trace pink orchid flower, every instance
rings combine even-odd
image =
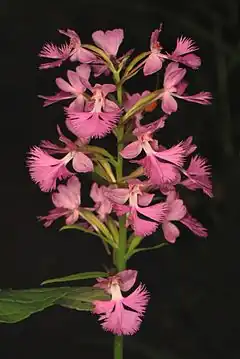
[[[121,156],[126,159],[131,159],[136,157],[141,154],[142,150],[145,152],[146,156],[140,160],[131,161],[137,163],[143,166],[146,175],[150,180],[152,184],[161,185],[175,181],[179,171],[177,167],[181,167],[183,165],[185,154],[185,149],[182,142],[177,145],[172,147],[169,149],[163,149],[159,147],[157,141],[152,138],[152,134],[159,128],[164,127],[165,116],[149,125],[137,127],[133,132],[138,139],[126,146],[121,152]]]
[[[105,97],[110,93],[116,91],[116,86],[111,84],[106,84],[102,85],[96,84],[91,90],[93,94],[90,100],[87,104],[85,108],[86,112],[76,112],[69,108],[66,109],[67,117],[66,124],[69,130],[77,136],[80,137],[88,138],[92,137],[97,138],[101,138],[110,132],[115,126],[120,116],[121,112],[120,108],[112,101],[109,100]]]
[[[175,97],[191,102],[193,102],[205,105],[209,104],[212,97],[210,93],[203,91],[197,94],[193,95],[188,95],[184,94],[187,84],[186,82],[182,81],[186,73],[186,69],[180,68],[178,63],[170,63],[166,68],[164,78],[164,91],[159,97],[162,101],[162,109],[165,113],[169,115],[173,112],[176,112],[178,107]]]
[[[76,72],[74,71],[68,70],[67,75],[69,83],[61,78],[56,78],[56,83],[58,87],[61,91],[53,96],[44,96],[40,95],[39,97],[45,99],[44,103],[44,107],[48,106],[59,101],[69,99],[76,99],[70,104],[69,108],[74,111],[83,111],[85,102],[86,101],[84,95],[83,95],[86,90],[86,84],[89,78],[91,69],[89,65],[85,64],[81,64],[76,68]]]
[[[150,46],[150,50],[151,50],[150,54],[147,58],[144,65],[143,70],[144,75],[147,76],[152,74],[158,71],[162,68],[163,61],[168,58],[167,56],[161,53],[162,48],[159,42],[158,43],[158,38],[161,31],[161,28],[154,31],[153,31],[151,35]]]
[[[200,57],[191,53],[198,50],[198,48],[195,44],[195,43],[192,39],[181,36],[181,37],[177,39],[177,42],[175,50],[170,54],[168,56],[169,60],[175,61],[183,64],[194,69],[195,69],[199,68],[201,64],[201,60]]]
[[[46,43],[39,54],[40,57],[49,58],[54,60],[53,62],[47,63],[40,65],[39,69],[46,69],[61,66],[62,62],[70,58],[71,61],[79,61],[83,63],[90,63],[96,60],[96,56],[91,52],[81,46],[81,41],[77,33],[73,30],[67,29],[66,31],[62,30],[57,30],[62,34],[67,36],[70,40],[69,44],[65,43],[64,45],[58,46],[51,43]]]
[[[107,192],[108,194],[109,189],[105,186],[98,186],[97,183],[93,183],[92,188],[91,186],[90,196],[93,200],[95,203],[95,209],[98,214],[100,219],[103,221],[105,221],[107,215],[111,213],[112,211],[112,203],[106,195]]]
[[[61,217],[66,217],[66,224],[69,225],[74,224],[78,220],[79,216],[79,209],[81,202],[81,198],[80,194],[81,188],[81,184],[76,176],[72,176],[68,181],[66,185],[59,185],[57,188],[58,192],[52,193],[52,201],[56,208],[52,209],[47,216],[40,216],[39,219],[45,222],[43,226],[48,227],[57,219]]]
[[[132,335],[138,331],[150,297],[148,292],[142,284],[139,285],[136,290],[126,297],[123,296],[121,291],[127,291],[131,289],[135,282],[137,274],[137,271],[131,270],[126,270],[119,273],[115,276],[110,277],[106,279],[100,278],[97,279],[98,283],[94,286],[105,289],[107,293],[111,295],[111,300],[105,301],[97,300],[93,301],[94,308],[93,313],[100,315],[99,319],[104,330],[109,331],[116,335]]]
[[[61,132],[59,127],[57,127],[60,141],[66,146],[61,147],[52,143],[49,141],[41,141],[40,147],[36,146],[31,148],[27,162],[32,180],[39,185],[42,191],[47,192],[56,188],[56,181],[66,178],[73,175],[65,166],[72,160],[72,165],[75,171],[84,173],[93,171],[93,163],[89,157],[81,151],[81,147],[87,142],[83,139],[78,139],[75,143],[65,137]],[[64,158],[58,159],[49,154],[65,154]]]
[[[107,195],[111,201],[115,203],[113,207],[119,217],[120,216],[127,213],[127,225],[130,225],[134,231],[135,234],[141,236],[147,236],[155,232],[160,223],[164,220],[167,211],[167,207],[166,203],[160,203],[149,206],[151,202],[154,197],[154,194],[151,194],[144,191],[146,186],[145,183],[138,180],[129,181],[129,188],[118,188],[110,190]],[[139,214],[143,215],[150,220],[140,218]],[[124,204],[129,201],[128,205]]]
[[[202,237],[207,237],[207,230],[203,227],[201,223],[199,222],[188,213],[186,208],[181,199],[179,199],[177,194],[174,189],[174,191],[169,192],[166,201],[167,202],[169,211],[162,225],[164,236],[167,241],[171,243],[175,243],[180,234],[180,232],[176,225],[171,221],[179,221],[191,230],[195,235]]]

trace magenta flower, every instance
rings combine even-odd
[[[72,176],[68,181],[66,185],[59,185],[57,189],[59,191],[52,194],[52,201],[56,208],[52,209],[47,216],[40,216],[39,219],[45,222],[43,226],[48,227],[57,219],[61,217],[66,217],[66,225],[74,224],[78,220],[79,216],[79,209],[81,202],[80,192],[81,188],[81,184],[76,176]]]
[[[57,30],[62,34],[66,35],[70,40],[69,44],[65,43],[64,45],[58,46],[51,43],[46,43],[43,47],[38,56],[48,58],[55,60],[53,62],[47,63],[40,65],[40,69],[46,69],[60,66],[63,62],[69,58],[72,61],[79,61],[83,63],[90,63],[96,60],[96,56],[91,52],[81,46],[81,41],[77,33],[73,30],[67,29],[66,31],[62,30]]]
[[[102,326],[104,330],[109,331],[116,335],[132,335],[138,331],[150,297],[148,292],[142,284],[139,285],[136,290],[126,297],[123,297],[121,291],[127,291],[132,288],[136,279],[137,271],[127,270],[119,273],[115,276],[105,279],[99,278],[97,279],[98,283],[96,286],[103,288],[111,295],[111,300],[107,301],[103,301],[97,300],[93,301],[94,308],[93,313],[100,315],[99,320],[102,321]]]
[[[74,71],[68,70],[67,75],[69,83],[61,78],[56,78],[56,83],[58,87],[61,91],[53,96],[44,96],[40,95],[39,97],[45,99],[44,103],[44,107],[65,99],[70,99],[74,98],[75,100],[70,104],[69,108],[74,111],[83,111],[85,102],[85,98],[83,94],[85,92],[88,81],[90,74],[90,69],[89,65],[85,64],[81,64],[76,68],[76,72]]]
[[[160,222],[164,221],[167,210],[167,206],[166,203],[160,203],[149,206],[151,202],[155,195],[145,192],[146,183],[142,182],[138,180],[134,180],[129,183],[129,188],[122,188],[112,189],[107,195],[112,202],[117,203],[113,207],[119,217],[120,216],[127,213],[127,225],[130,225],[134,231],[135,234],[141,236],[147,236],[155,232]],[[150,220],[143,219],[139,217],[139,214],[143,215]],[[129,201],[128,205],[124,204]]]
[[[152,32],[151,36],[150,45],[150,49],[151,51],[149,56],[148,56],[144,65],[143,72],[145,76],[150,75],[158,71],[162,68],[163,61],[168,58],[167,55],[162,54],[161,51],[162,47],[158,41],[159,33],[161,32],[161,28]]]
[[[106,97],[109,93],[114,92],[116,89],[115,85],[107,84],[102,85],[96,84],[91,90],[93,94],[90,100],[85,107],[88,112],[80,112],[74,111],[69,108],[66,109],[67,117],[66,124],[69,130],[77,136],[87,138],[93,137],[98,138],[104,137],[108,133],[114,128],[120,116],[121,111],[117,105],[112,101],[108,100]]]
[[[177,39],[177,44],[175,49],[172,53],[168,55],[169,60],[172,60],[183,64],[194,69],[195,69],[199,68],[201,64],[201,60],[200,57],[192,53],[198,50],[198,47],[197,47],[192,39],[181,36],[181,37]]]
[[[164,78],[164,92],[159,97],[162,101],[162,109],[165,113],[170,115],[172,112],[176,112],[178,107],[175,97],[186,100],[186,101],[193,102],[205,105],[209,104],[212,97],[210,93],[203,91],[199,93],[194,95],[190,95],[184,94],[187,84],[186,82],[182,81],[186,73],[186,69],[180,68],[178,63],[170,63],[166,68]]]
[[[202,237],[207,237],[207,231],[202,225],[202,224],[188,214],[187,210],[182,200],[179,199],[177,194],[174,189],[174,191],[169,192],[166,202],[167,202],[169,211],[162,225],[164,236],[167,241],[171,243],[175,243],[177,238],[180,234],[180,232],[176,225],[171,221],[179,221],[191,230],[195,235]]]
[[[61,147],[54,144],[49,141],[42,141],[39,148],[37,145],[30,149],[29,158],[28,156],[27,162],[32,180],[39,185],[42,191],[47,192],[56,188],[56,181],[66,178],[73,175],[65,166],[72,160],[72,165],[75,171],[84,173],[93,171],[93,163],[89,157],[81,151],[81,147],[86,143],[80,139],[74,143],[62,135],[59,126],[58,128],[59,138],[61,142],[63,142],[65,146]],[[64,158],[58,159],[49,154],[65,154]]]
[[[184,175],[188,177],[180,183],[191,190],[202,189],[204,193],[211,197],[213,196],[212,191],[211,174],[210,167],[207,163],[207,160],[197,155],[193,157],[192,156],[189,166],[186,170],[183,170]]]
[[[92,188],[91,186],[90,197],[92,198],[95,203],[95,209],[99,216],[99,218],[103,221],[106,219],[106,215],[110,214],[112,211],[112,203],[106,195],[107,192],[108,194],[109,189],[105,186],[100,186],[98,187],[97,183],[93,183]]]
[[[135,141],[126,146],[121,152],[121,157],[128,159],[136,158],[144,149],[146,156],[140,160],[131,161],[143,166],[146,176],[148,176],[152,184],[161,185],[174,181],[178,175],[179,171],[177,167],[181,167],[183,165],[185,154],[185,149],[182,142],[166,150],[158,146],[157,141],[152,139],[152,133],[158,129],[164,126],[165,117],[147,126],[138,127],[132,132],[137,136],[137,141]]]

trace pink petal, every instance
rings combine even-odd
[[[92,36],[93,40],[97,46],[101,48],[107,53],[110,55],[116,56],[119,47],[123,40],[124,34],[122,29],[115,29],[113,30],[104,32],[100,30],[93,33]]]
[[[72,162],[73,167],[75,171],[84,173],[93,171],[93,164],[90,158],[83,153],[81,152],[77,152],[74,156]]]
[[[168,209],[168,207],[166,203],[159,203],[148,207],[140,208],[142,207],[137,207],[137,211],[145,216],[150,218],[158,222],[162,222],[166,217]]]
[[[47,192],[52,190],[56,188],[56,180],[58,179],[60,180],[68,177],[72,175],[72,173],[68,171],[65,164],[63,160],[56,159],[48,154],[47,152],[36,146],[30,150],[30,155],[27,161],[27,165],[29,169],[32,180],[39,185],[42,191]]]
[[[193,144],[192,145],[193,137],[191,136],[189,136],[186,140],[182,142],[182,146],[185,150],[185,156],[188,156],[196,150],[197,146]]]
[[[180,222],[182,223],[187,227],[195,234],[198,236],[203,237],[207,237],[207,229],[203,227],[203,226],[198,220],[194,218],[189,214],[187,214]]]
[[[101,314],[99,320],[102,320],[102,327],[107,331],[109,331],[117,335],[132,335],[138,330],[142,320],[142,317],[146,309],[147,304],[149,300],[149,294],[141,283],[138,288],[131,294],[127,297],[117,301],[116,300],[106,301],[94,301],[93,303],[95,307],[93,311],[94,313]],[[125,308],[123,304],[130,308],[131,310]]]
[[[84,96],[80,94],[76,99],[72,102],[71,103],[68,108],[69,108],[70,111],[77,112],[82,112],[84,109],[85,100]]]
[[[80,183],[77,177],[74,176],[68,180],[67,185],[59,185],[57,189],[58,189],[58,192],[53,193],[52,196],[52,200],[55,206],[59,208],[64,208],[73,210],[79,207],[81,202],[80,197],[81,184]]]
[[[125,203],[129,198],[130,193],[128,188],[115,188],[117,189],[112,189],[106,192],[106,196],[112,201],[116,203],[121,205]]]
[[[151,183],[154,184],[158,185],[162,185],[166,183],[173,182],[176,178],[178,176],[178,172],[176,168],[171,164],[165,163],[163,163],[159,161],[152,155],[151,156],[147,156],[143,159],[135,162],[143,166],[146,174],[149,178]]]
[[[71,61],[78,61],[84,63],[90,63],[96,60],[96,56],[90,51],[81,47],[79,47],[73,54],[70,58]]]
[[[85,91],[85,87],[84,86],[80,80],[80,79],[79,75],[75,72],[70,70],[67,71],[67,76],[70,83],[74,89],[76,93],[81,93]]]
[[[161,31],[161,26],[160,28],[153,31],[151,35],[150,44],[151,50],[152,48],[152,46],[158,42],[159,35]]]
[[[183,96],[175,95],[175,96],[179,98],[183,99],[187,101],[196,103],[204,105],[212,104],[211,103],[212,96],[210,92],[205,92],[203,91],[197,94],[191,95],[181,95]]]
[[[153,53],[151,53],[147,59],[144,66],[143,71],[144,75],[147,76],[152,74],[158,71],[162,68],[163,59],[157,54]]]
[[[73,86],[72,86],[67,82],[63,79],[61,78],[56,78],[56,83],[60,90],[64,91],[62,92],[66,92],[70,93],[75,94],[76,91],[75,90]]]
[[[130,217],[129,218],[129,222],[131,225],[134,231],[135,235],[142,236],[144,237],[150,235],[156,231],[159,224],[159,223],[145,220],[138,217],[136,210],[133,210]]]
[[[45,100],[43,106],[45,107],[62,100],[74,98],[76,96],[73,94],[62,91],[52,96],[45,96],[39,95],[38,97],[43,99]]]
[[[176,112],[178,108],[177,102],[176,101],[172,95],[168,92],[165,92],[162,97],[161,99],[162,99],[161,107],[163,111],[164,112],[169,115],[173,112]]]
[[[172,201],[171,209],[167,216],[167,220],[170,221],[176,220],[177,221],[181,220],[186,214],[187,212],[186,208],[184,205],[182,200],[178,199],[176,199],[173,203]]]
[[[127,159],[131,159],[137,157],[142,151],[142,146],[140,141],[134,141],[126,146],[120,153],[123,158]]]
[[[114,202],[113,207],[113,208],[116,213],[118,217],[119,215],[119,217],[130,212],[130,207],[128,205],[116,204]]]
[[[141,206],[147,206],[151,203],[153,198],[154,198],[155,194],[146,193],[142,193],[144,194],[138,196],[138,204]]]
[[[180,68],[179,69],[179,65],[176,63],[170,63],[167,67],[165,71],[164,80],[164,88],[167,89],[171,89],[177,85],[184,77],[186,73],[186,69]]]
[[[170,243],[175,243],[177,238],[179,237],[180,233],[179,229],[176,226],[176,225],[168,221],[165,221],[162,225],[162,227],[165,239]]]
[[[88,138],[91,137],[99,138],[103,137],[110,132],[114,127],[119,118],[120,114],[119,112],[108,113],[100,112],[86,112],[88,113],[82,112],[78,113],[76,112],[72,112],[67,110],[68,117],[66,123],[66,124],[70,131],[74,133],[78,137]]]
[[[69,215],[66,216],[66,223],[67,225],[71,225],[77,222],[79,217],[79,211],[77,210],[72,211]]]
[[[108,94],[116,91],[116,86],[112,84],[104,84],[101,86],[101,90],[104,97],[106,97]]]
[[[198,50],[198,48],[195,44],[195,43],[192,39],[182,36],[181,37],[177,39],[177,44],[175,49],[173,53],[171,54],[174,55],[179,56],[185,54]]]
[[[170,162],[178,166],[182,166],[184,161],[185,151],[183,145],[182,147],[182,143],[180,143],[174,146],[169,149],[157,152],[154,152],[154,154],[157,158],[162,159],[166,161]]]
[[[90,76],[91,70],[91,69],[90,65],[86,64],[79,64],[81,65],[77,66],[76,71],[80,78],[80,79],[84,79],[84,80],[88,81]]]
[[[99,188],[97,183],[93,183],[90,191],[90,197],[92,198],[94,202],[99,202],[104,200],[103,192],[102,191],[100,186]]]
[[[47,216],[39,216],[38,219],[42,221],[45,221],[44,226],[45,227],[47,228],[48,227],[57,219],[66,215],[69,213],[69,210],[68,210],[64,208],[55,208],[51,210],[50,210]]]
[[[118,278],[120,278],[120,282],[119,284],[121,291],[128,291],[132,288],[135,283],[138,272],[135,270],[126,270],[119,272],[117,275]]]
[[[179,57],[173,58],[172,59],[181,63],[187,66],[188,66],[193,69],[198,69],[201,65],[201,58],[198,56],[194,54],[187,54],[187,55]]]

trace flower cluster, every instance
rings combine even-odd
[[[76,224],[80,229],[97,235],[110,245],[114,252],[118,250],[119,218],[125,216],[125,223],[130,237],[138,236],[142,238],[151,235],[161,226],[165,240],[170,243],[174,243],[181,233],[176,222],[180,222],[198,236],[207,237],[207,231],[199,221],[191,216],[177,190],[182,186],[194,191],[199,189],[210,197],[212,196],[211,175],[207,160],[195,153],[197,147],[190,137],[168,148],[159,143],[156,137],[156,132],[167,126],[168,117],[178,109],[178,99],[206,105],[210,103],[211,94],[203,91],[192,95],[186,93],[187,85],[186,78],[187,68],[196,69],[200,67],[201,60],[195,53],[198,48],[192,40],[182,36],[177,39],[176,48],[171,52],[165,51],[159,41],[161,28],[152,32],[149,50],[131,60],[132,49],[118,58],[118,51],[124,37],[123,30],[97,31],[92,34],[94,45],[83,44],[75,30],[58,30],[67,37],[67,42],[60,46],[49,43],[44,45],[39,56],[50,61],[40,65],[40,69],[47,69],[60,66],[64,62],[68,60],[77,64],[75,71],[67,70],[67,79],[56,77],[56,84],[59,90],[55,95],[41,96],[44,107],[64,100],[65,126],[75,139],[71,140],[63,134],[58,125],[59,145],[46,140],[31,149],[27,161],[32,180],[45,192],[56,190],[52,195],[52,201],[55,207],[45,216],[39,217],[47,228],[59,217],[65,217],[66,225]],[[98,286],[107,291],[113,298],[108,302],[96,301],[94,312],[101,315],[103,328],[118,334],[133,334],[138,328],[148,300],[148,295],[142,284],[128,297],[122,297],[121,291],[129,290],[135,282],[136,275],[135,271],[124,271],[107,280],[99,280]],[[163,86],[155,91],[131,94],[123,91],[122,85],[142,69],[144,77],[151,75],[164,68]],[[88,208],[81,205],[81,183],[77,177],[79,173],[94,173],[105,182],[92,182],[90,197],[93,201],[92,207]],[[117,138],[119,156],[115,157],[105,149],[91,145],[91,139],[104,137],[111,133]],[[150,123],[143,123],[145,113],[153,111],[159,105],[163,113],[161,117]],[[120,169],[123,158],[138,166],[131,174],[122,174]],[[93,83],[93,78],[112,75],[113,83]],[[57,184],[62,180],[68,180],[63,184]],[[124,305],[132,309],[130,312]]]

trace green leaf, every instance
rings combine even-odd
[[[128,259],[134,255],[135,254],[139,252],[147,251],[152,250],[153,250],[164,247],[164,246],[168,246],[170,244],[166,242],[165,242],[163,243],[162,243],[158,245],[152,247],[140,248],[134,250],[130,253],[127,253],[125,257],[127,259]]]
[[[97,236],[98,236],[98,234],[92,230],[90,230],[80,225],[74,224],[72,225],[66,225],[62,227],[61,227],[59,231],[62,231],[68,229],[76,229],[84,232],[87,233]]]
[[[78,292],[78,291],[70,293],[58,300],[56,304],[58,304],[64,307],[66,307],[70,309],[74,309],[80,311],[91,311],[92,309],[92,302],[95,300],[108,300],[110,299],[109,295],[105,294],[102,289],[93,288],[89,288],[89,290],[85,292],[85,294],[80,293],[80,296]]]
[[[56,283],[72,281],[87,279],[95,278],[100,277],[106,277],[109,275],[105,272],[95,271],[97,272],[87,272],[72,274],[67,276],[56,278],[48,279],[42,282],[41,285],[49,284],[52,283]]]
[[[24,290],[4,290],[0,291],[0,323],[15,323],[28,318],[31,314],[39,312],[55,304],[57,304],[70,307],[70,302],[66,302],[72,300],[78,301],[78,307],[75,309],[81,310],[91,310],[89,305],[85,305],[86,303],[90,305],[93,300],[100,299],[108,299],[109,297],[100,289],[89,287],[61,287],[59,288],[43,288]],[[71,303],[73,309],[74,308],[73,303]],[[83,303],[82,309],[80,303]],[[64,300],[65,297],[66,303]]]
[[[136,247],[138,247],[141,242],[143,239],[143,237],[141,236],[136,236],[132,235],[134,236],[130,236],[129,241],[129,245],[128,250],[125,257],[126,259],[130,258]]]

